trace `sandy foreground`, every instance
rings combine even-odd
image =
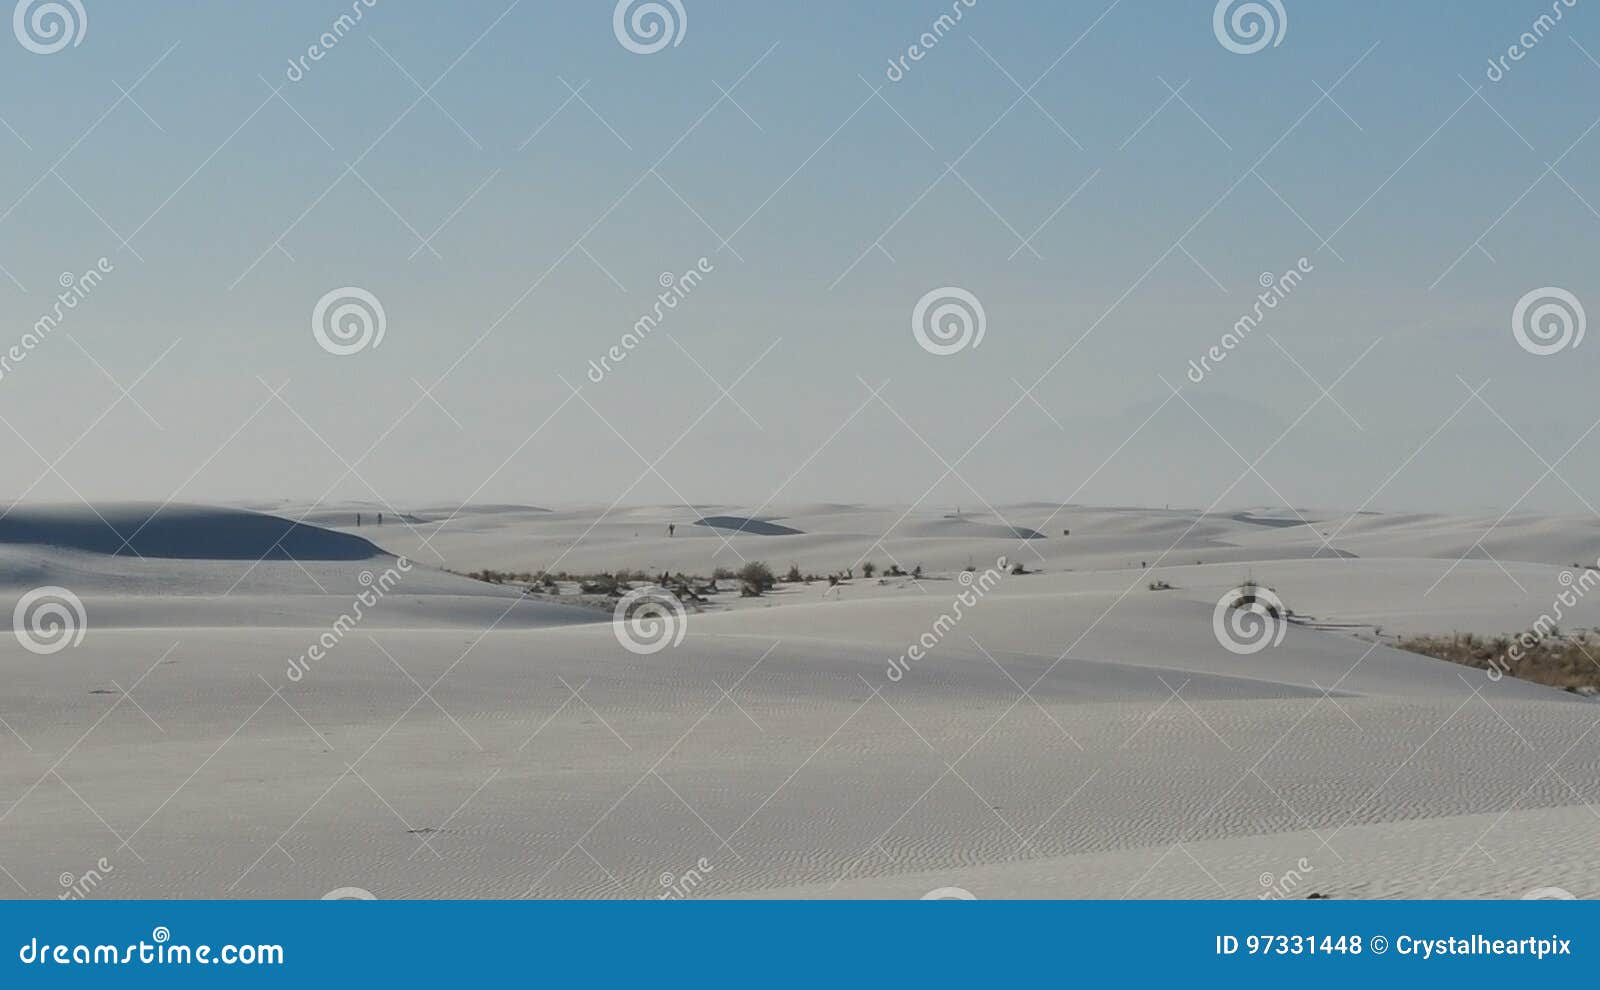
[[[68,588],[82,603],[83,639],[48,655],[0,640],[0,884],[13,896],[314,898],[350,886],[384,897],[913,897],[954,886],[980,897],[1520,897],[1537,887],[1600,894],[1600,706],[1582,697],[1393,650],[1395,634],[1526,629],[1600,552],[1595,519],[1270,511],[1219,514],[1027,504],[989,509],[791,506],[734,535],[740,507],[545,510],[530,506],[420,507],[375,523],[375,506],[254,506],[300,524],[289,539],[248,512],[170,507],[122,548],[150,507],[14,508],[0,522],[0,584],[10,605],[40,586]],[[606,611],[471,580],[445,570],[735,570],[747,559],[824,574],[865,559],[925,576],[786,586],[757,601],[722,596],[685,618],[683,642],[646,656],[624,649]],[[1212,629],[1217,600],[1248,576],[1270,587],[1301,617],[1278,644],[1244,656],[1225,649]],[[985,573],[1002,556],[1037,573],[1003,577],[951,620],[966,566]],[[414,562],[357,621],[339,621],[397,565],[396,553]],[[1562,609],[1562,629],[1600,625],[1600,593]]]

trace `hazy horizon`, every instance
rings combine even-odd
[[[641,55],[618,38],[611,3],[554,9],[507,0],[429,7],[359,0],[226,9],[196,3],[86,4],[86,30],[47,56],[10,44],[0,105],[0,295],[11,349],[48,315],[57,326],[0,371],[0,453],[11,467],[1,499],[238,502],[297,499],[585,504],[1008,503],[1038,499],[1096,505],[1305,505],[1397,511],[1593,511],[1585,493],[1599,484],[1592,344],[1534,355],[1511,332],[1518,300],[1551,286],[1595,307],[1600,30],[1580,3],[1516,60],[1492,66],[1551,4],[1369,4],[1380,18],[1289,2],[1275,43],[1241,55],[1214,32],[1212,5],[1098,1],[1029,11],[985,1],[783,8],[688,0],[673,43]],[[919,299],[951,287],[981,301],[982,340],[944,355],[920,346],[911,328]],[[384,309],[382,341],[334,355],[311,332],[319,301],[351,286]],[[1297,277],[1222,361],[1196,366],[1259,302],[1263,273]],[[629,349],[621,341],[660,306],[660,320]]]

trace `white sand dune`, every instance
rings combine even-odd
[[[395,587],[369,612],[386,623],[407,626],[459,625],[480,628],[509,611],[500,624],[521,627],[595,621],[594,610],[525,599],[517,589],[498,587],[408,561],[402,573],[397,558],[360,536],[306,523],[307,514],[280,516],[246,510],[195,506],[115,505],[94,508],[59,506],[13,508],[0,522],[0,588],[18,594],[39,586],[62,586],[93,606],[96,627],[277,626],[314,627],[333,621],[384,573],[397,574]]]
[[[55,897],[61,877],[109,863],[96,897],[310,897],[351,885],[388,897],[660,897],[693,871],[696,897],[910,897],[951,885],[988,897],[1253,897],[1290,887],[1289,896],[1516,897],[1540,885],[1600,896],[1600,706],[1569,694],[1394,650],[1393,631],[1515,631],[1552,606],[1565,564],[1592,558],[1594,525],[1574,519],[1490,518],[1356,516],[1331,542],[1354,558],[1322,548],[1349,515],[1324,511],[1295,526],[1283,509],[1224,514],[1030,505],[986,511],[815,505],[762,510],[483,508],[424,525],[387,522],[326,528],[292,505],[261,522],[251,513],[195,510],[187,517],[232,552],[305,516],[294,545],[365,558],[277,559],[112,553],[94,532],[89,511],[14,509],[0,547],[0,584],[13,601],[42,583],[79,593],[88,622],[82,643],[46,656],[0,642],[7,677],[0,701],[0,882],[18,896]],[[439,570],[644,567],[704,573],[746,557],[823,572],[892,557],[926,578],[802,585],[688,615],[684,642],[647,656],[625,650],[603,610],[540,600]],[[1272,587],[1301,617],[1279,644],[1245,656],[1224,649],[1211,629],[1215,602],[1248,575]],[[969,560],[981,572],[1003,554],[1039,573],[1003,577],[956,621],[948,620]],[[417,562],[357,623],[333,627],[394,553]],[[800,534],[735,536],[690,524],[704,513],[769,517]],[[1567,610],[1565,628],[1600,624],[1600,597]],[[291,665],[327,634],[337,642],[291,677]],[[167,549],[192,549],[199,536],[161,529]],[[1019,526],[1039,530],[1042,540],[1004,537]],[[893,664],[931,636],[927,653]]]
[[[248,510],[171,504],[117,504],[90,508],[79,506],[11,506],[0,519],[0,546],[36,546],[92,553],[152,558],[243,560],[357,561],[384,555],[371,541],[288,518]]]

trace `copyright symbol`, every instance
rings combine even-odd
[[[1381,935],[1371,937],[1370,946],[1374,954],[1382,955],[1388,950],[1388,942],[1387,938]]]

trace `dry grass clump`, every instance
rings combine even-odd
[[[740,582],[741,597],[759,597],[776,585],[777,581],[769,565],[761,561],[749,561],[741,568],[737,575]]]
[[[1469,633],[1409,637],[1398,641],[1401,649],[1479,669],[1494,671],[1521,679],[1586,694],[1600,692],[1600,633],[1592,630],[1570,635],[1553,629],[1547,633],[1532,630],[1513,636],[1484,637]]]

